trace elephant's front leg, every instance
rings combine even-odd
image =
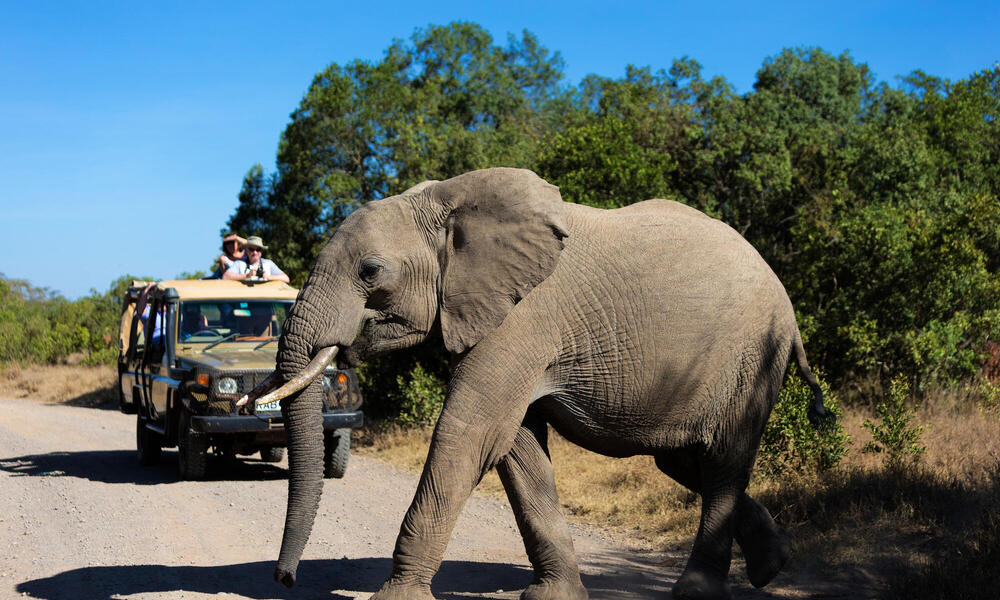
[[[465,503],[485,472],[507,452],[520,419],[511,417],[509,426],[498,425],[508,418],[485,410],[477,415],[450,394],[435,431],[416,493],[403,521],[393,555],[393,572],[388,580],[371,600],[431,600],[430,583],[438,569],[455,523]]]
[[[521,596],[522,600],[586,600],[589,596],[582,584],[569,530],[559,505],[551,462],[547,452],[547,423],[529,413],[517,434],[511,451],[497,466],[497,471],[503,484],[515,515],[530,560],[534,568],[534,580]]]

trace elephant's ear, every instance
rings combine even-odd
[[[472,172],[435,185],[434,192],[449,212],[446,222],[442,262],[440,321],[446,348],[453,353],[462,353],[476,344],[499,325],[513,306],[553,272],[567,234],[565,208],[557,187],[546,182],[531,171],[520,169],[499,168]]]

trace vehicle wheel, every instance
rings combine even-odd
[[[146,419],[141,416],[137,416],[136,435],[137,456],[140,465],[149,466],[157,464],[161,456],[162,444],[162,439],[160,435],[146,428]]]
[[[190,413],[182,409],[178,434],[178,468],[181,479],[194,480],[203,478],[205,474],[207,465],[207,453],[208,447],[206,434],[192,430],[190,419]]]
[[[347,470],[350,448],[350,429],[336,429],[336,430],[324,432],[324,478],[343,478]]]
[[[270,447],[268,448],[261,448],[260,453],[261,459],[263,462],[274,463],[280,462],[284,456],[284,447]]]

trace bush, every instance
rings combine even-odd
[[[818,473],[835,468],[847,453],[850,439],[840,422],[841,411],[838,400],[830,391],[825,381],[817,375],[822,389],[826,408],[837,420],[829,420],[816,428],[808,421],[807,410],[814,397],[812,390],[796,372],[790,372],[780,393],[762,438],[757,463],[759,471],[766,476],[775,476],[790,470],[812,473]]]
[[[990,413],[1000,417],[1000,385],[996,385],[992,381],[986,380],[981,383],[978,387],[978,406],[982,411]]]
[[[441,380],[425,370],[421,364],[417,363],[408,375],[398,375],[396,379],[402,397],[401,410],[396,420],[402,425],[427,427],[435,424],[443,406],[446,393],[446,386]]]
[[[399,352],[368,361],[357,369],[360,386],[365,398],[365,413],[368,418],[405,427],[426,427],[434,425],[443,405],[450,373],[448,356],[440,344],[426,343],[404,352]]]
[[[891,382],[881,401],[876,406],[876,413],[881,422],[877,423],[870,419],[865,420],[864,427],[871,431],[873,439],[864,446],[863,453],[882,453],[886,456],[888,465],[892,467],[899,467],[908,463],[917,464],[927,448],[919,441],[925,426],[912,424],[916,409],[907,404],[911,394],[911,388],[904,376],[897,376]]]
[[[92,289],[89,295],[74,301],[70,301],[45,289],[32,287],[27,281],[7,280],[0,274],[0,363],[56,363],[66,361],[72,354],[83,354],[82,362],[87,365],[112,364],[117,356],[117,342],[123,292],[134,277],[124,276],[112,282],[104,294]]]

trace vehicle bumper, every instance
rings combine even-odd
[[[206,433],[233,433],[284,430],[284,423],[280,417],[270,418],[251,416],[191,416],[191,422],[193,429]],[[325,430],[348,428],[360,428],[363,424],[363,414],[360,410],[352,412],[323,413],[323,426]]]

